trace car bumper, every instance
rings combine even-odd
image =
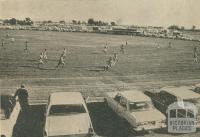
[[[149,125],[139,126],[132,129],[136,131],[141,131],[154,130],[162,128],[165,128],[166,126],[166,124],[164,123],[158,123],[160,124],[153,125]]]

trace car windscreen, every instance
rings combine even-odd
[[[192,103],[197,107],[199,115],[200,113],[200,98],[193,98],[195,99],[190,99],[184,100],[184,101]]]
[[[152,109],[152,105],[151,102],[130,102],[129,105],[129,109],[131,112],[138,111],[143,111],[147,110]]]
[[[86,113],[86,111],[83,105],[81,104],[70,105],[72,104],[68,105],[52,105],[49,112],[49,115],[66,115],[73,114]]]

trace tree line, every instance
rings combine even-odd
[[[4,24],[17,25],[17,24],[22,25],[32,25],[33,24],[33,20],[32,22],[31,18],[28,17],[23,20],[19,20],[14,18],[9,19],[5,19],[3,22]]]
[[[109,23],[104,21],[98,20],[92,19],[94,18],[89,18],[86,23],[86,21],[74,20],[72,20],[72,24],[78,25],[82,24],[96,26],[109,26],[107,25],[115,26],[117,25],[116,22],[113,21]],[[5,19],[3,22],[4,24],[17,25],[17,24],[20,25],[32,25],[34,23],[31,19],[30,17],[26,17],[24,20],[20,20],[13,18],[9,19]],[[190,28],[192,29],[185,29],[185,27],[184,26],[172,25],[168,27],[168,29],[173,30],[190,30],[194,31],[197,30],[196,26],[194,25]],[[46,21],[43,21],[43,24],[54,23],[50,20]],[[67,23],[63,20],[59,21],[60,24],[64,24]]]
[[[176,25],[172,25],[168,27],[168,29],[173,30],[190,30],[194,31],[197,30],[195,25],[192,26],[191,29],[185,29],[185,27],[183,26],[179,27],[181,26]]]

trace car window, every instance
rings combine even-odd
[[[172,109],[171,111],[170,109],[170,118],[176,118],[176,109]]]
[[[81,104],[78,104],[74,105],[52,105],[49,112],[49,115],[64,115],[73,114],[86,113],[86,111],[83,105]]]
[[[177,109],[177,117],[180,118],[186,118],[186,109]]]
[[[187,114],[187,118],[194,118],[194,111],[190,109],[188,109]]]
[[[131,112],[138,111],[143,111],[148,110],[153,108],[151,103],[149,102],[130,102],[129,105],[129,109]]]

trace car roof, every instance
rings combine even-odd
[[[165,91],[173,95],[182,99],[189,99],[200,98],[200,95],[199,94],[192,91],[187,88],[183,87],[165,87],[161,89],[161,91]]]
[[[200,87],[200,83],[199,83],[194,86],[199,87]]]
[[[150,101],[152,100],[141,91],[137,90],[130,90],[126,91],[120,92],[126,99],[132,102],[141,102],[146,101]]]
[[[84,104],[84,101],[82,96],[80,92],[54,92],[56,93],[52,93],[50,96],[50,101],[51,105],[71,104]]]

